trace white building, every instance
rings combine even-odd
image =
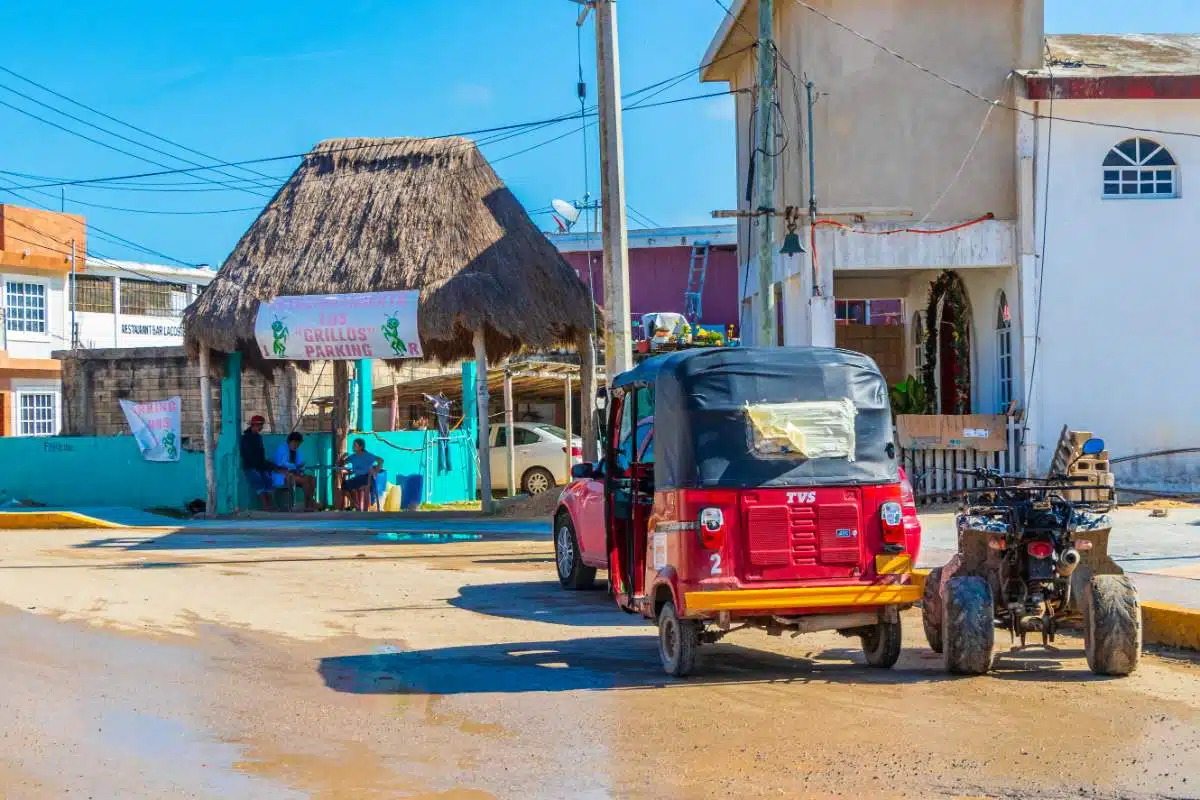
[[[77,276],[76,293],[76,327],[79,346],[90,348],[182,345],[181,314],[195,298],[200,289],[215,277],[215,271],[207,268],[176,267],[120,261],[88,261],[86,272]]]
[[[1200,446],[1200,423],[1190,408],[1191,373],[1175,365],[1196,350],[1200,321],[1191,310],[1200,280],[1187,264],[1189,221],[1200,219],[1184,188],[1188,160],[1200,152],[1200,37],[1043,36],[1042,0],[999,0],[985,5],[936,0],[885,14],[873,0],[818,4],[854,34],[796,3],[777,4],[774,34],[780,56],[776,209],[807,208],[810,188],[816,191],[819,223],[813,233],[805,216],[797,227],[807,255],[779,255],[785,227],[777,217],[769,286],[777,309],[771,337],[786,344],[836,343],[870,353],[887,373],[933,377],[935,410],[945,413],[1014,413],[1024,446],[1008,463],[1045,469],[1064,425],[1104,437],[1113,458]],[[754,156],[751,92],[737,95],[739,234],[747,339],[761,338],[756,203],[744,193]],[[704,57],[703,79],[752,90],[757,81],[757,3],[737,0]],[[1119,484],[1164,489],[1200,486],[1200,457],[1178,456],[1117,463]],[[919,71],[882,49],[882,44],[940,75]],[[808,128],[805,78],[817,99]],[[809,175],[806,146],[811,141],[816,169]]]

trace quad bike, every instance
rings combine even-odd
[[[1107,554],[1114,491],[1110,488],[1084,490],[1064,476],[1035,479],[1005,477],[992,470],[970,471],[982,486],[967,491],[964,506],[957,516],[958,551],[945,566],[931,570],[925,584],[922,606],[924,629],[931,649],[942,654],[946,671],[962,674],[983,674],[991,668],[995,629],[1004,629],[1025,649],[1028,634],[1040,634],[1041,645],[1049,648],[1063,622],[1082,622],[1087,664],[1095,674],[1123,676],[1137,669],[1143,638],[1137,589]],[[1083,454],[1102,452],[1103,442],[1095,438],[1084,445]]]

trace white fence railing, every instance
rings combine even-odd
[[[1000,470],[1001,474],[1015,474],[1021,472],[1021,424],[1013,417],[1008,417],[1006,425],[1006,451],[982,452],[967,450],[945,450],[941,449],[915,450],[901,449],[901,462],[913,486],[918,505],[958,502],[962,490],[978,487],[979,482],[975,477],[961,473],[982,467]]]

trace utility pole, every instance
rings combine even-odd
[[[758,90],[756,106],[757,137],[754,164],[756,180],[756,197],[758,233],[759,306],[761,313],[759,329],[761,338],[754,343],[762,347],[775,345],[774,329],[776,313],[773,280],[775,254],[774,231],[775,135],[775,57],[773,37],[773,0],[758,0],[759,36],[757,51],[758,59]]]
[[[582,24],[589,8],[595,8],[601,169],[602,220],[605,327],[604,334],[606,375],[609,382],[618,374],[633,368],[632,352],[626,218],[624,192],[621,88],[618,45],[616,0],[586,0],[577,24]]]
[[[77,349],[78,340],[76,322],[77,296],[76,246],[76,242],[74,238],[71,241],[70,260],[71,272],[71,291],[70,295],[71,317],[71,350]]]

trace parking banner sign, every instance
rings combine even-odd
[[[160,462],[176,462],[180,460],[181,438],[180,432],[181,398],[177,396],[165,400],[136,403],[123,399],[119,402],[129,424],[132,433],[145,460]]]
[[[325,295],[281,296],[260,305],[255,322],[255,339],[263,358],[278,360],[340,360],[421,358],[423,354],[418,334],[417,311],[419,290],[370,293]]]

